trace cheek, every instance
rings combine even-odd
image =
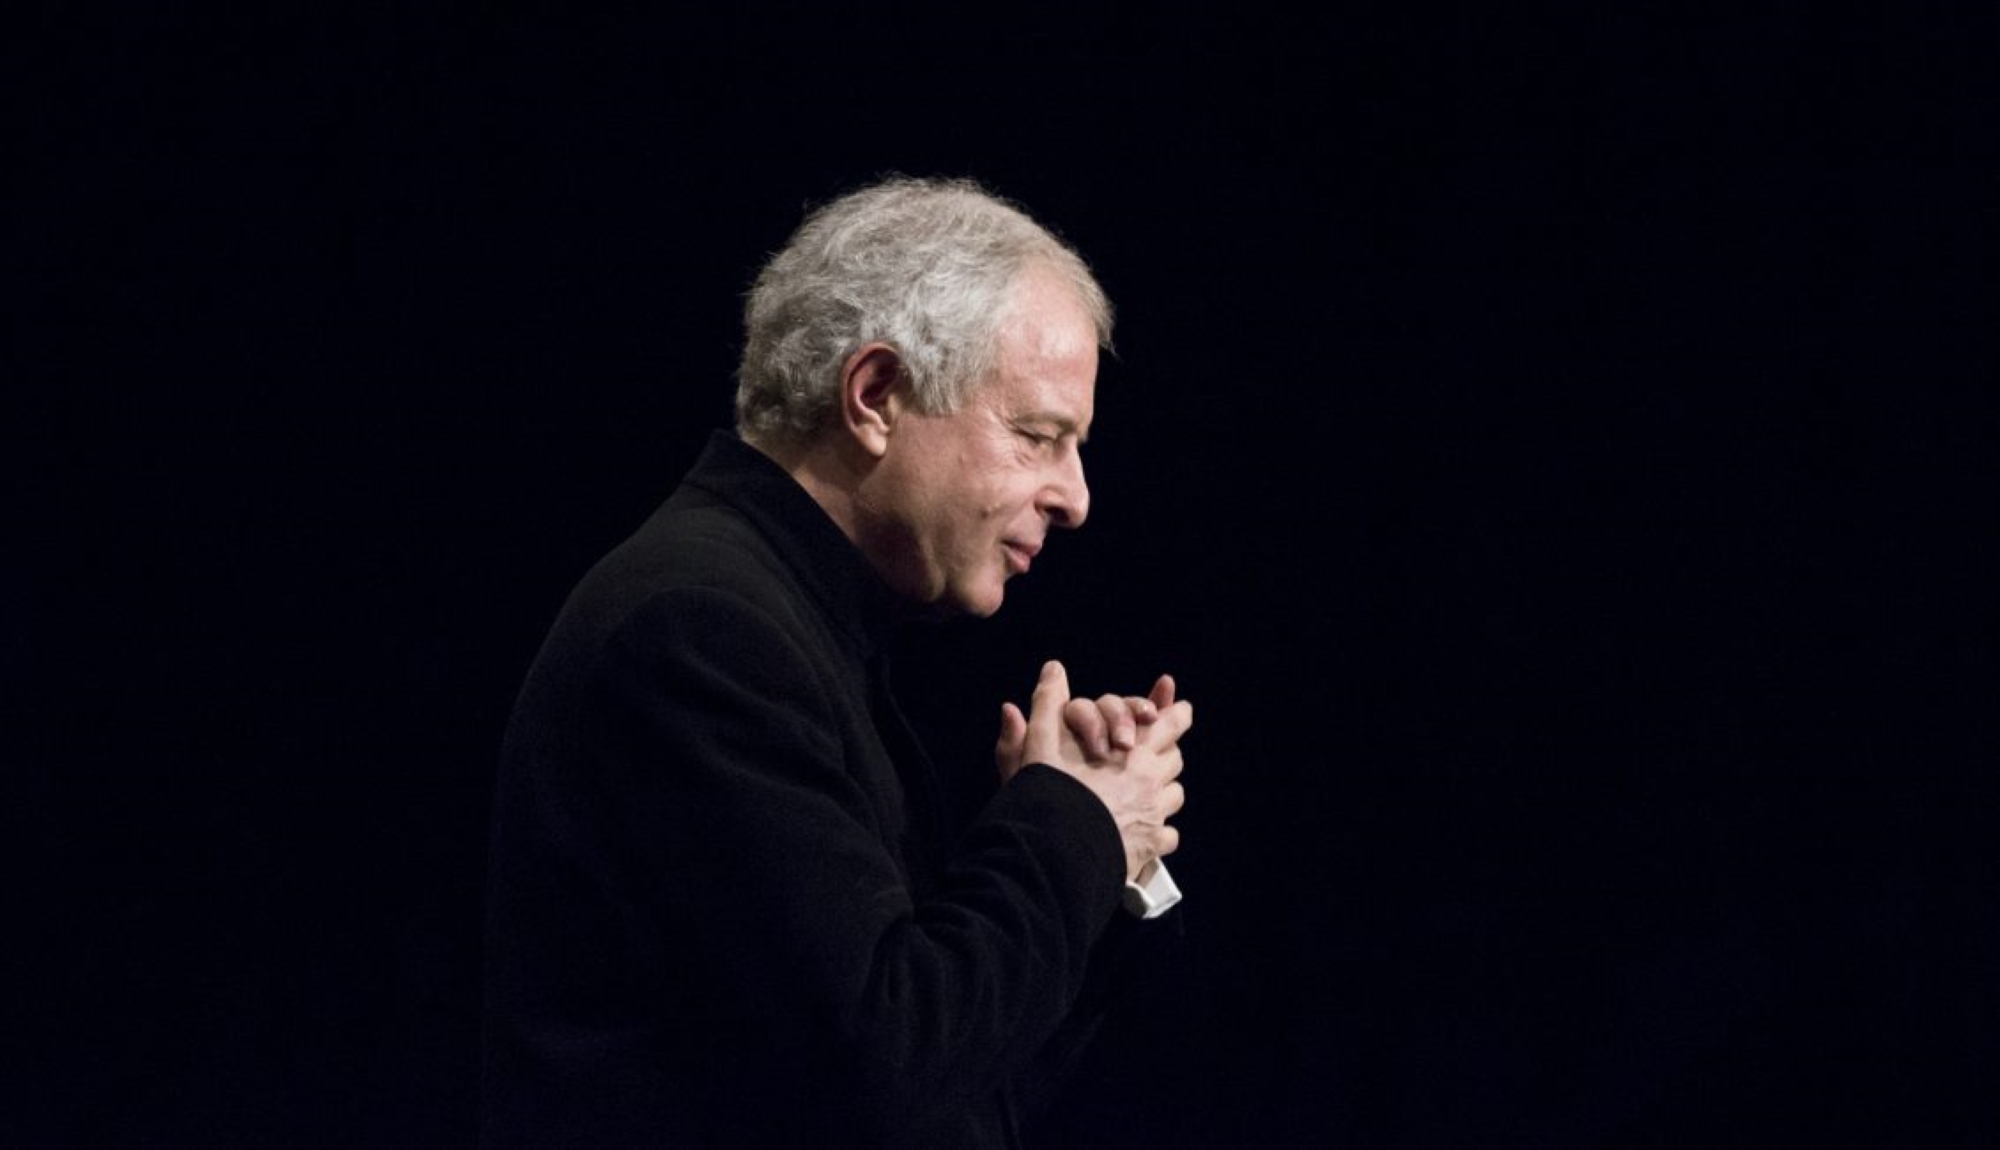
[[[982,514],[984,518],[1012,520],[1033,509],[1039,481],[1032,477],[1022,476],[993,486],[987,490]]]
[[[973,517],[982,522],[988,522],[1006,517],[1013,510],[1015,505],[1004,490],[988,487],[979,491],[963,505],[969,509]]]

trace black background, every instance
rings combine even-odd
[[[1121,311],[1118,355],[1101,376],[1090,526],[1057,542],[997,619],[912,637],[901,681],[943,759],[983,775],[998,698],[1024,696],[1041,657],[1062,656],[1084,690],[1135,689],[1170,669],[1197,704],[1180,877],[1188,942],[1110,1029],[1054,1134],[1089,1145],[2000,1145],[1993,764],[2000,656],[1993,375],[1993,20],[1947,9],[1341,5],[1307,16],[1252,11],[946,14],[926,6],[604,19],[490,4],[424,16],[131,14],[67,20],[9,48],[24,77],[6,411],[16,592],[7,725],[27,883],[9,1112],[33,1144],[463,1145],[474,1127],[483,823],[498,737],[517,682],[573,579],[652,509],[729,411],[740,292],[804,207],[885,172],[971,175],[1024,202],[1086,252]]]

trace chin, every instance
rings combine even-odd
[[[990,598],[983,598],[975,600],[962,600],[955,604],[956,611],[962,614],[980,618],[987,618],[996,614],[1002,604],[1002,597],[997,595]]]
[[[963,569],[946,577],[934,585],[928,600],[932,607],[944,613],[984,618],[994,615],[1003,605],[1007,585],[1014,573],[997,563],[990,569]]]
[[[955,610],[964,614],[982,618],[990,617],[998,611],[1004,602],[1004,584],[998,584],[989,588],[976,589],[953,597],[952,605]]]

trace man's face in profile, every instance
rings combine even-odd
[[[1031,269],[1018,286],[1011,313],[999,330],[996,369],[987,380],[974,386],[958,412],[938,416],[906,411],[897,424],[882,462],[893,508],[884,508],[899,534],[889,574],[893,587],[913,601],[980,616],[992,615],[1002,605],[1006,580],[1029,569],[1052,527],[1077,527],[1086,519],[1089,498],[1079,451],[1091,424],[1098,353],[1095,327],[1066,282],[1045,269]]]

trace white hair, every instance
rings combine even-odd
[[[969,181],[894,177],[850,193],[813,211],[761,271],[746,299],[745,344],[737,375],[736,429],[746,440],[800,443],[816,435],[837,406],[843,367],[856,348],[878,340],[897,350],[919,411],[935,414],[957,411],[970,386],[993,371],[997,333],[1025,269],[1046,265],[1070,284],[1092,321],[1101,347],[1111,348],[1112,307],[1079,255],[1017,207]]]

